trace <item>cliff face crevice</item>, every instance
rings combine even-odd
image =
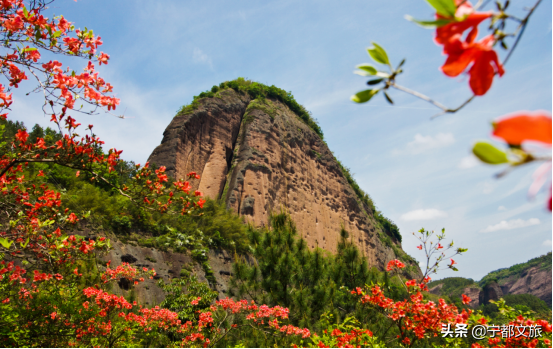
[[[312,249],[317,246],[335,253],[341,227],[345,228],[367,259],[370,265],[383,269],[388,261],[396,257],[392,248],[383,244],[380,240],[381,229],[369,208],[361,202],[347,181],[333,155],[323,140],[293,112],[286,105],[273,98],[251,99],[248,95],[229,89],[225,89],[212,98],[204,98],[199,101],[199,108],[186,115],[177,115],[166,129],[162,142],[150,156],[149,161],[160,166],[166,166],[168,174],[176,178],[184,178],[189,171],[194,171],[201,175],[201,180],[197,188],[210,198],[224,200],[229,208],[244,217],[246,221],[258,226],[267,225],[270,215],[284,210],[290,214],[300,233]]]
[[[198,187],[193,188],[212,198],[217,198],[224,187],[229,165],[232,159],[232,154],[238,135],[241,121],[249,101],[249,96],[240,96],[232,90],[222,91],[219,98],[209,98],[202,101],[201,107],[191,114],[175,116],[164,132],[162,142],[150,155],[149,162],[161,166],[166,166],[168,175],[174,178],[185,178],[187,173],[194,171],[198,173],[201,177]]]

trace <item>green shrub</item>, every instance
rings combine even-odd
[[[209,310],[210,305],[217,299],[218,294],[210,289],[208,285],[197,280],[196,276],[185,270],[181,270],[181,278],[172,279],[170,283],[166,284],[161,279],[158,284],[164,291],[166,295],[160,306],[178,313],[179,319],[184,323],[187,321],[197,321],[199,312]],[[199,299],[198,304],[194,305],[191,301]]]
[[[248,93],[252,99],[258,99],[263,100],[268,97],[276,99],[286,105],[306,124],[323,139],[323,132],[317,122],[305,108],[296,101],[291,92],[287,92],[273,85],[269,86],[239,77],[235,80],[224,82],[219,85],[220,90],[231,88],[238,92]],[[194,111],[199,105],[199,99],[204,98],[209,98],[213,97],[217,86],[213,86],[210,92],[201,92],[198,96],[194,96],[191,104],[182,106],[176,114],[185,114]]]
[[[530,294],[511,294],[502,296],[507,306],[513,307],[516,311],[525,312],[530,311],[535,313],[534,315],[538,318],[547,319],[551,320],[551,310],[547,304],[542,300],[535,296]],[[479,307],[483,314],[490,317],[494,321],[498,323],[502,323],[506,322],[502,315],[495,304],[491,303]]]

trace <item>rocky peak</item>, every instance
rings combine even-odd
[[[149,161],[159,166],[166,166],[168,174],[176,178],[184,178],[188,172],[194,171],[202,176],[197,189],[210,198],[224,200],[229,208],[244,217],[246,221],[259,226],[266,225],[270,214],[285,210],[290,214],[302,236],[312,249],[317,246],[335,253],[342,226],[346,229],[355,243],[367,257],[370,264],[382,269],[389,260],[399,257],[411,260],[401,249],[399,241],[390,239],[376,220],[370,207],[362,202],[350,185],[332,153],[316,130],[279,98],[252,95],[239,89],[227,88],[195,101],[195,109],[190,108],[176,115],[165,131],[162,142],[150,155]]]
[[[487,284],[487,285],[483,287],[479,294],[479,304],[489,304],[491,300],[496,301],[500,299],[503,295],[503,293],[497,282],[493,281]]]

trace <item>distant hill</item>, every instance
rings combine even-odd
[[[484,293],[489,299],[489,289],[494,289],[496,295],[491,297],[503,297],[513,306],[517,305],[527,307],[537,312],[542,312],[544,302],[550,309],[552,304],[552,252],[510,267],[498,269],[489,273],[477,282],[469,278],[455,277],[432,281],[428,285],[430,293],[443,297],[448,297],[452,302],[460,303],[461,295],[466,293],[472,300],[470,307],[476,308],[481,305],[480,295]],[[508,295],[531,295],[513,297]]]
[[[497,282],[504,289],[503,285],[510,284],[512,280],[518,279],[524,275],[526,275],[528,270],[533,268],[537,268],[537,270],[549,271],[549,275],[552,269],[552,268],[552,252],[530,260],[524,263],[517,264],[507,268],[502,268],[491,272],[485,276],[478,282],[481,287],[483,287],[492,280]],[[548,293],[551,297],[551,292]]]

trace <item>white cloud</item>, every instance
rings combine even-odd
[[[470,155],[461,159],[461,161],[458,166],[458,168],[463,169],[467,169],[472,168],[480,164],[480,162],[474,155]]]
[[[542,244],[542,246],[551,247],[552,245],[552,240],[545,240]]]
[[[508,209],[504,206],[499,206],[497,210],[500,211],[505,211]]]
[[[447,217],[447,213],[443,211],[441,211],[437,209],[420,209],[412,211],[406,213],[401,216],[401,219],[406,221],[421,220],[430,220],[443,217]]]
[[[198,48],[194,48],[193,53],[193,59],[194,63],[205,64],[209,65],[212,69],[213,68],[212,59],[200,49]]]
[[[529,220],[525,221],[521,219],[512,220],[506,221],[504,220],[497,224],[489,226],[481,231],[485,233],[489,232],[493,232],[501,230],[508,230],[526,227],[540,224],[540,220],[536,218],[530,218]]]
[[[451,145],[455,143],[455,139],[452,133],[438,133],[435,137],[429,136],[424,136],[419,133],[415,135],[415,136],[413,141],[407,144],[407,149],[411,152],[415,154],[421,153],[432,149],[445,147]]]

